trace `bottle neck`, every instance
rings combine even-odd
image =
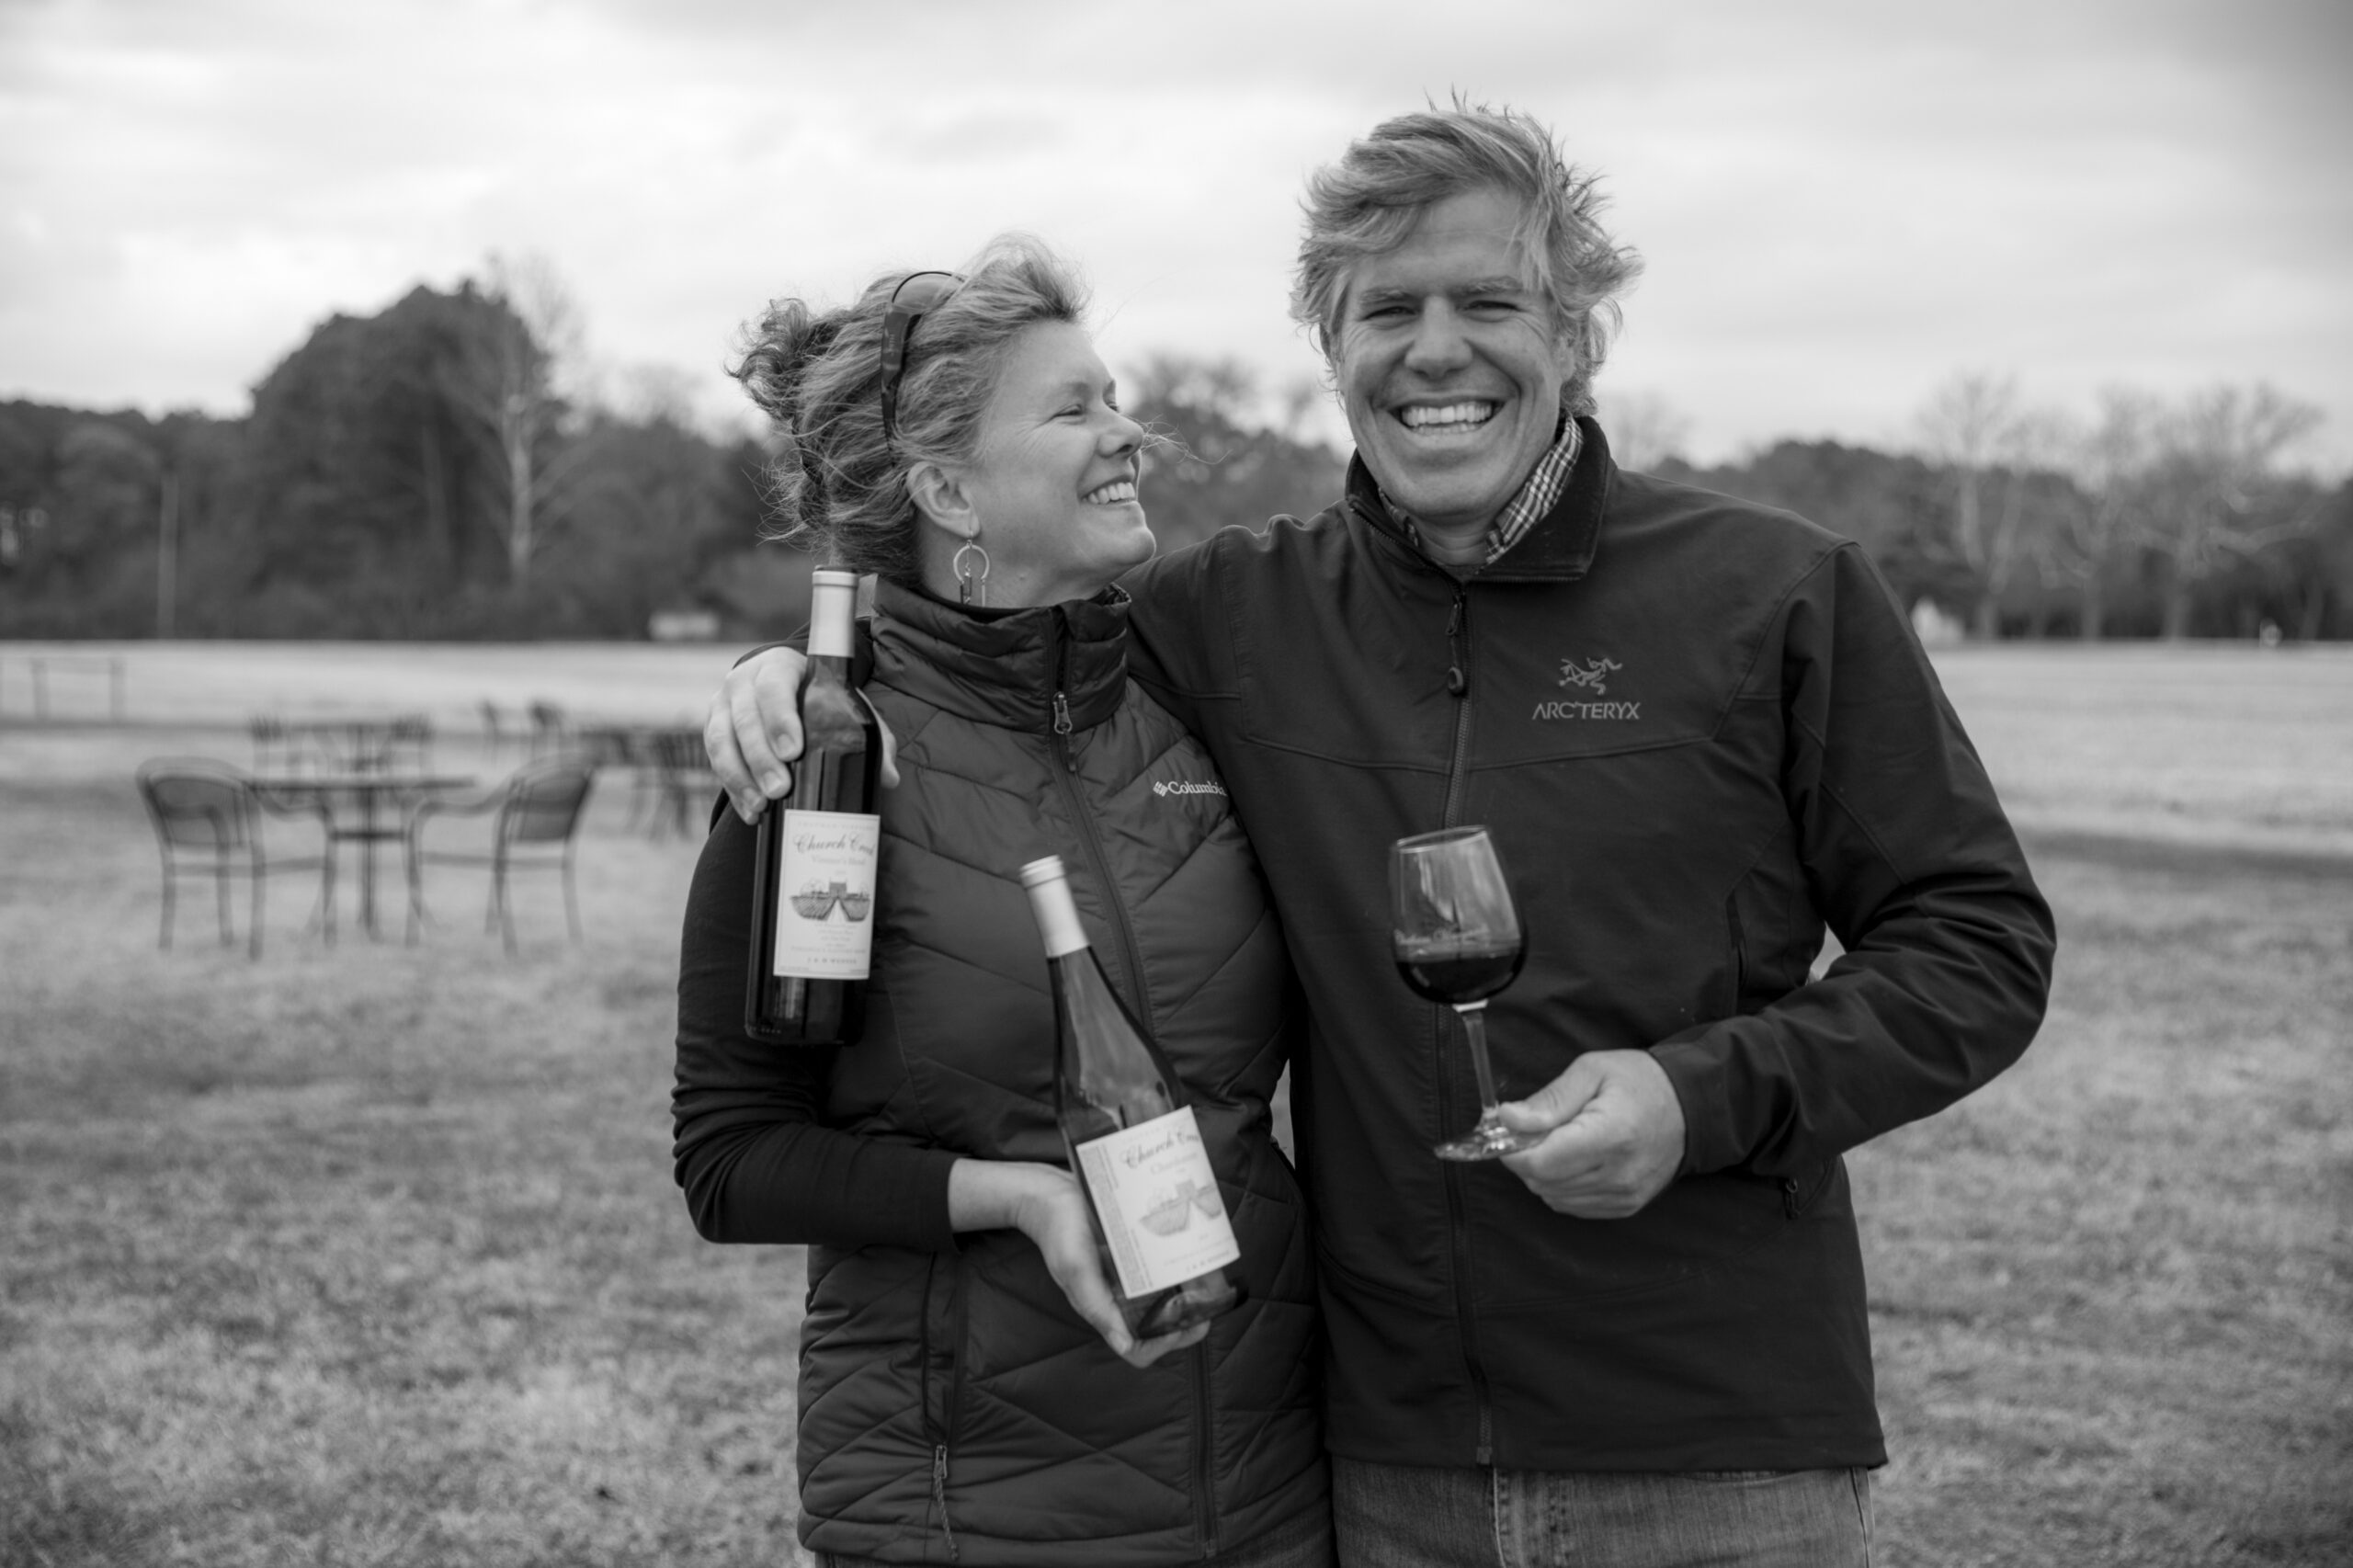
[[[1051,961],[1088,949],[1090,945],[1085,934],[1067,881],[1058,879],[1034,885],[1029,892],[1046,957]]]
[[[812,658],[850,659],[853,649],[856,588],[820,582],[813,590],[811,623],[807,651]]]

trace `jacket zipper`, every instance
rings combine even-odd
[[[949,1516],[945,1492],[948,1460],[948,1449],[944,1443],[934,1446],[932,1478],[933,1499],[937,1508],[950,1561],[958,1561],[960,1553]]]
[[[1478,1413],[1475,1462],[1483,1468],[1493,1463],[1493,1419],[1489,1391],[1478,1348],[1475,1316],[1470,1284],[1472,1267],[1466,1210],[1459,1166],[1446,1162],[1441,1172],[1447,1199],[1453,1263],[1455,1301],[1465,1369],[1472,1387]],[[1447,627],[1449,664],[1446,685],[1458,704],[1455,737],[1441,826],[1457,826],[1467,770],[1472,722],[1466,588],[1458,581]],[[1443,1008],[1436,1012],[1437,1084],[1442,1128],[1453,1126],[1451,1097],[1447,1092],[1448,1032]]]
[[[962,1383],[967,1366],[962,1352],[967,1338],[966,1321],[969,1301],[965,1277],[960,1272],[955,1280],[949,1323],[956,1351],[944,1415],[942,1440],[936,1448],[934,1458],[934,1483],[941,1527],[951,1562],[960,1556],[945,1494],[949,1455],[948,1438],[953,1437],[955,1417],[961,1406]]]
[[[1458,701],[1454,744],[1441,826],[1457,826],[1462,788],[1466,778],[1471,731],[1470,658],[1467,632],[1467,592],[1458,582],[1449,618],[1447,634],[1449,665],[1447,675],[1447,689]]]
[[[1051,729],[1062,746],[1065,770],[1072,773],[1076,771],[1074,750],[1069,739],[1074,729],[1066,694],[1070,642],[1067,623],[1061,611],[1057,610],[1052,620],[1053,631],[1057,640],[1054,679],[1055,687],[1051,698]]]
[[[1725,1011],[1726,1017],[1740,1016],[1745,993],[1746,955],[1745,928],[1735,897],[1727,899],[1727,920],[1729,935],[1732,983],[1732,994]],[[1786,1177],[1780,1182],[1785,1217],[1791,1220],[1799,1219],[1802,1209],[1801,1185],[1795,1177]]]
[[[932,1301],[938,1262],[936,1255],[926,1265],[918,1351],[919,1393],[925,1424],[934,1439],[932,1460],[932,1496],[950,1561],[958,1560],[959,1552],[949,1514],[946,1493],[949,1456],[949,1438],[951,1435],[956,1389],[951,1381],[946,1411],[937,1426],[933,1426],[931,1400],[932,1365]]]
[[[1084,830],[1090,863],[1105,892],[1120,938],[1120,956],[1131,980],[1130,993],[1140,1019],[1148,1034],[1154,1030],[1140,952],[1125,901],[1118,895],[1093,809],[1074,779],[1077,768],[1066,687],[1070,643],[1066,622],[1058,611],[1055,625],[1058,645],[1051,702],[1053,743],[1065,767],[1061,778],[1075,816]],[[1213,1431],[1210,1413],[1211,1392],[1206,1348],[1196,1345],[1188,1353],[1194,1370],[1196,1437],[1194,1462],[1194,1514],[1205,1558],[1215,1554],[1217,1519],[1211,1490]]]
[[[1130,982],[1130,993],[1140,1020],[1149,1034],[1154,1028],[1149,999],[1145,992],[1140,949],[1125,902],[1118,894],[1094,812],[1074,778],[1077,769],[1072,723],[1065,689],[1070,645],[1067,622],[1058,609],[1053,622],[1058,642],[1054,691],[1051,695],[1053,744],[1065,766],[1061,780],[1073,807],[1073,814],[1084,831],[1090,866],[1103,888],[1120,940],[1120,956]]]
[[[1054,626],[1058,641],[1054,688],[1051,699],[1052,743],[1065,766],[1060,778],[1085,835],[1089,862],[1104,890],[1120,939],[1120,957],[1131,979],[1130,995],[1148,1035],[1154,1028],[1139,949],[1127,907],[1114,882],[1093,810],[1075,780],[1077,767],[1066,688],[1070,642],[1066,624],[1058,611]],[[1199,1345],[1188,1352],[1194,1368],[1196,1438],[1194,1462],[1194,1510],[1197,1532],[1203,1542],[1203,1557],[1215,1555],[1217,1518],[1211,1491],[1213,1430],[1210,1415],[1211,1391],[1206,1349]]]
[[[1737,898],[1736,894],[1727,896],[1726,906],[1732,983],[1732,994],[1724,1011],[1725,1017],[1741,1015],[1745,991],[1745,975],[1746,964],[1745,926],[1740,915]]]
[[[1195,1458],[1194,1508],[1197,1532],[1201,1541],[1200,1555],[1205,1559],[1215,1557],[1218,1548],[1212,1486],[1214,1430],[1211,1414],[1211,1392],[1207,1345],[1196,1345],[1188,1353],[1194,1369],[1196,1426],[1198,1437]]]

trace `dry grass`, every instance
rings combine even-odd
[[[180,947],[155,953],[155,858],[127,776],[142,755],[192,749],[241,756],[237,733],[28,727],[1,648],[0,876],[0,1564],[699,1563],[790,1560],[791,1381],[801,1281],[793,1256],[697,1243],[668,1176],[666,1098],[676,927],[693,848],[631,830],[625,788],[599,798],[582,855],[586,944],[568,946],[551,887],[524,889],[522,962],[478,935],[479,876],[437,874],[438,927],[422,948],[305,935],[300,878],[273,886],[269,952],[258,965],[209,945],[209,909],[184,904]],[[2060,653],[1948,660],[1954,695],[2027,821],[2066,942],[2052,1024],[2020,1068],[1956,1111],[1886,1139],[1856,1157],[1893,1463],[1880,1479],[1885,1561],[1898,1564],[2340,1562],[2353,1556],[2353,1086],[2344,1054],[2353,1004],[2353,859],[2324,854],[2353,822],[2353,659],[2306,661],[2283,694],[2268,665],[2200,654],[2094,667]],[[608,650],[583,675],[569,650],[504,650],[490,664],[513,691],[662,717],[691,708],[724,653]],[[415,705],[397,660],[352,650],[245,651],[240,678],[355,707]],[[226,724],[244,708],[223,665],[132,677],[132,702],[176,679],[176,714]],[[463,716],[446,665],[421,659],[437,711]],[[2282,706],[2302,717],[2283,733],[2233,717]]]
[[[699,717],[710,693],[741,649],[713,644],[574,643],[515,644],[354,642],[298,644],[226,642],[0,644],[0,718],[25,723],[35,710],[34,658],[120,659],[124,665],[125,718],[133,726],[238,726],[257,711],[321,714],[396,709],[428,712],[444,727],[473,728],[483,699],[511,708],[541,699],[589,711],[656,722]],[[49,717],[63,723],[108,718],[108,687],[105,676],[86,669],[50,675]]]
[[[481,933],[483,875],[437,869],[429,894],[441,920],[421,947],[400,946],[397,896],[382,944],[346,932],[332,950],[305,932],[302,878],[273,887],[268,950],[257,965],[213,945],[207,902],[184,902],[175,950],[155,952],[154,851],[126,773],[83,783],[0,779],[0,863],[8,866],[0,988],[0,1563],[535,1563],[790,1561],[791,1387],[801,1269],[795,1254],[712,1249],[694,1239],[668,1176],[666,1106],[677,920],[694,847],[633,830],[626,786],[593,801],[580,872],[585,944],[569,947],[552,880],[518,883],[523,961]],[[153,750],[200,749],[204,738],[156,734]],[[15,762],[41,742],[18,731],[3,741]]]
[[[2353,857],[2353,646],[2206,644],[2180,649],[2144,643],[1957,648],[1939,658],[1940,672],[2015,816],[2047,828],[2292,852],[2321,848]]]
[[[1880,1494],[1893,1562],[1927,1564],[2344,1563],[2353,1559],[2353,1095],[2346,1074],[2346,1020],[2353,1016],[2353,861],[2294,868],[2232,853],[2061,842],[2039,845],[2036,860],[2062,919],[2063,956],[2051,1020],[2019,1067],[1954,1110],[1881,1140],[1854,1156],[1891,1451]]]

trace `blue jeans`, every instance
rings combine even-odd
[[[1331,1521],[1324,1507],[1319,1506],[1311,1514],[1303,1514],[1277,1526],[1250,1541],[1231,1545],[1211,1559],[1188,1559],[1188,1568],[1331,1568],[1334,1563]],[[818,1568],[892,1568],[873,1559],[819,1552],[813,1556]]]
[[[1861,1469],[1789,1471],[1563,1472],[1384,1465],[1334,1457],[1334,1519],[1342,1568],[1870,1568],[1872,1528],[1869,1472]]]

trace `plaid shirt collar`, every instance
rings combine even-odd
[[[1575,419],[1563,415],[1560,435],[1532,471],[1512,501],[1499,513],[1490,527],[1483,566],[1494,564],[1527,534],[1529,528],[1556,506],[1579,455],[1582,438]],[[1417,550],[1424,548],[1415,520],[1381,492],[1381,499],[1390,517],[1404,528]]]

